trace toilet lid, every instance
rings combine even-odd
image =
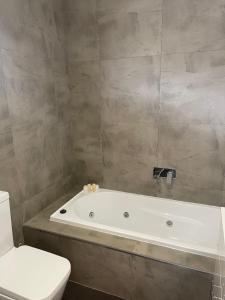
[[[12,249],[0,258],[0,294],[20,300],[45,300],[50,299],[54,295],[67,279],[70,273],[70,264],[68,260],[59,256],[34,248],[27,246],[20,246],[22,247]]]

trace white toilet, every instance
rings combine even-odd
[[[66,259],[56,255],[28,246],[22,246],[18,248],[14,247],[13,240],[11,221],[9,202],[9,196],[7,192],[0,192],[0,300],[6,299],[11,300],[60,300],[62,296],[71,271],[70,262]]]

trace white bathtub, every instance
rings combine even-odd
[[[115,191],[101,189],[97,192],[87,194],[82,191],[51,215],[49,220],[100,231],[133,239],[189,252],[211,257],[217,256],[219,235],[219,228],[221,220],[221,213],[220,208],[216,207],[153,197]],[[67,211],[63,214],[59,213],[63,209]]]

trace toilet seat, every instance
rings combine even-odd
[[[18,248],[13,248],[4,255],[0,257],[0,295],[6,296],[6,297],[18,300],[45,300],[52,299],[68,278],[70,273],[70,264],[68,260],[53,254],[34,248],[27,246],[22,246]]]

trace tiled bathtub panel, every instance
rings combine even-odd
[[[65,292],[63,296],[63,300],[75,300],[73,299],[80,300],[124,300],[126,300],[109,294],[104,293],[104,292],[86,287],[71,281],[69,281],[66,287]]]
[[[134,283],[135,287],[132,296],[132,300],[140,299],[143,300],[192,300],[209,299],[211,290],[212,280],[212,276],[208,274],[194,271],[186,268],[182,268],[177,266],[148,259],[136,256],[132,256],[132,269],[134,276]]]
[[[127,299],[129,299],[131,292],[132,282],[132,278],[130,268],[130,255],[125,253],[112,250],[99,246],[94,247],[93,245],[75,241],[71,239],[68,245],[68,253],[71,262],[74,267],[71,274],[71,279],[75,281],[96,289],[101,290],[114,295]]]
[[[133,255],[90,243],[84,242],[69,238],[55,235],[25,227],[24,230],[26,244],[43,249],[67,257],[70,261],[72,265],[72,271],[70,279],[80,284],[129,300],[186,300],[205,300],[210,298],[212,279],[212,275],[173,265]]]
[[[221,276],[220,280],[221,296],[223,300],[225,299],[225,259],[224,252],[222,256],[221,254],[220,261],[220,276]]]
[[[130,288],[132,285],[132,279],[130,267],[130,260],[131,256],[125,253],[112,250],[99,246],[67,238],[28,229],[25,229],[25,238],[27,244],[33,246],[67,257],[70,261],[72,265],[72,269],[70,279],[71,280],[87,286],[91,288],[98,289],[103,291],[126,299],[130,299]]]

